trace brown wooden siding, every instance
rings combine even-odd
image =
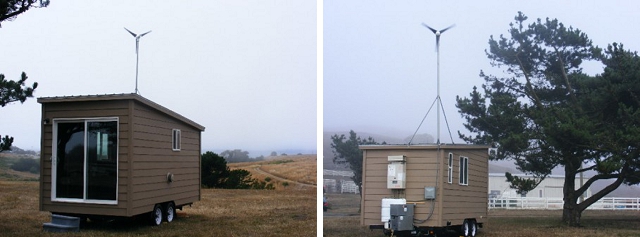
[[[126,216],[128,198],[127,190],[127,186],[129,179],[126,174],[129,168],[128,161],[129,124],[128,105],[127,101],[98,101],[89,103],[85,102],[53,103],[43,104],[43,121],[46,117],[50,120],[49,124],[43,126],[41,158],[42,173],[41,174],[41,181],[40,210],[43,211],[67,213],[76,213],[98,215]],[[117,205],[76,203],[54,202],[51,201],[52,169],[51,159],[52,155],[53,123],[53,119],[72,119],[97,118],[99,117],[117,117],[119,129],[118,160],[118,193],[117,197],[118,201]]]
[[[43,98],[38,100],[42,105],[42,121],[46,118],[50,119],[50,124],[42,125],[41,142],[40,210],[52,212],[101,215],[131,216],[151,211],[154,204],[173,200],[179,206],[200,200],[200,152],[201,132],[204,128],[191,121],[137,95],[123,95]],[[118,169],[118,205],[56,202],[51,201],[52,175],[51,170],[53,119],[68,118],[96,118],[99,117],[118,117],[119,124]],[[172,151],[171,146],[171,132],[173,128],[182,130],[181,151]],[[166,177],[169,172],[174,174],[175,183],[168,183]]]
[[[132,181],[132,205],[131,210],[133,214],[151,211],[154,205],[162,202],[173,201],[179,206],[200,200],[200,166],[199,162],[200,148],[200,131],[183,123],[177,119],[166,116],[162,113],[148,106],[137,103],[134,108],[133,120],[134,128],[132,143],[133,153],[132,167],[134,171],[131,177]],[[172,129],[181,129],[181,151],[172,151]],[[167,173],[173,173],[175,181],[171,183],[167,182]]]
[[[488,157],[486,153],[486,147],[480,147],[475,149],[440,149],[440,162],[437,162],[437,151],[434,146],[424,148],[391,146],[387,148],[377,147],[373,150],[363,146],[363,197],[361,221],[361,225],[377,225],[384,224],[380,221],[381,215],[381,199],[386,198],[405,198],[407,202],[416,204],[414,216],[417,219],[427,219],[432,209],[432,202],[435,202],[431,218],[419,226],[445,226],[447,221],[451,221],[451,225],[461,225],[464,218],[476,218],[480,223],[487,214]],[[387,189],[387,158],[392,155],[404,155],[406,159],[406,189],[400,192]],[[468,157],[468,185],[459,185],[459,156]],[[438,180],[435,200],[424,200],[424,186],[436,186],[436,172]],[[449,184],[447,178],[448,152],[453,152],[453,183]]]

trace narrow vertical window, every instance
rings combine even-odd
[[[172,150],[175,151],[180,151],[181,147],[181,130],[177,129],[173,129],[172,132]]]
[[[448,183],[452,183],[453,179],[453,154],[451,153],[449,153],[448,158]]]
[[[468,185],[468,159],[467,157],[463,157],[461,156],[459,160],[459,184],[462,185]]]

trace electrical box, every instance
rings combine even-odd
[[[387,183],[387,189],[406,189],[406,165],[404,156],[388,156],[388,160],[389,162],[388,166]]]
[[[390,225],[391,229],[395,231],[402,231],[413,230],[414,208],[414,204],[391,204],[390,207],[390,216],[391,214]]]
[[[425,200],[432,200],[436,198],[436,191],[435,187],[425,187],[424,190],[424,196]]]

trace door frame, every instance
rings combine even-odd
[[[80,117],[78,118],[56,118],[52,119],[52,139],[51,144],[52,148],[51,165],[51,202],[83,203],[92,204],[103,204],[118,205],[119,179],[119,152],[120,140],[119,117]],[[87,122],[116,122],[116,139],[118,144],[116,144],[116,180],[115,189],[116,195],[115,200],[103,200],[87,199],[87,153],[86,149],[87,143]],[[83,166],[83,199],[71,198],[59,198],[56,196],[57,182],[57,154],[58,124],[62,122],[83,122],[85,127],[84,133]]]

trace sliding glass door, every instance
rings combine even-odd
[[[56,201],[109,203],[116,203],[117,198],[118,122],[117,118],[108,118],[104,119],[94,119],[54,120],[54,139],[53,150],[55,155],[52,160],[53,167],[52,178],[52,198]]]

